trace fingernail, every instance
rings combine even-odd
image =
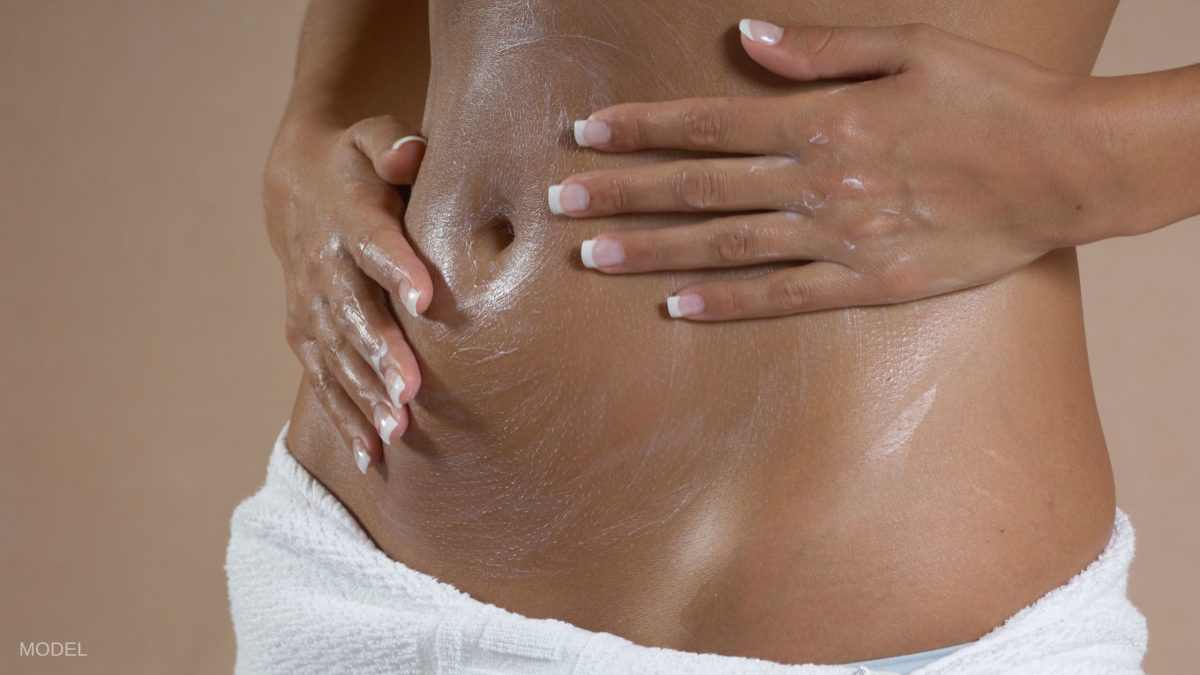
[[[563,185],[550,185],[548,192],[548,204],[551,212],[558,215],[586,210],[590,202],[590,195],[584,186],[577,184]]]
[[[390,444],[392,440],[391,437],[398,427],[398,422],[392,414],[382,406],[376,406],[374,410],[374,422],[381,438],[385,444]]]
[[[361,473],[365,475],[371,463],[371,458],[364,445],[361,440],[355,439],[353,443],[353,449],[355,462]]]
[[[702,297],[694,294],[685,294],[680,296],[669,296],[667,299],[667,306],[670,317],[675,318],[680,318],[696,314],[704,310],[704,301]]]
[[[593,269],[599,267],[614,266],[623,264],[625,260],[624,250],[620,242],[612,239],[587,240],[582,243],[580,251],[582,261],[585,267]]]
[[[579,147],[591,147],[608,144],[612,136],[611,129],[608,123],[597,120],[576,120],[574,124],[574,138]]]
[[[401,302],[404,306],[404,310],[414,317],[416,317],[416,300],[421,300],[421,292],[409,285],[409,281],[400,281],[400,298]]]
[[[394,151],[400,149],[404,144],[415,141],[427,145],[427,141],[423,137],[415,135],[410,135],[401,138],[394,143],[390,149]]]
[[[403,405],[400,400],[400,396],[404,391],[406,386],[401,376],[394,369],[389,369],[385,375],[385,380],[391,401],[396,408],[400,408]]]
[[[754,42],[767,45],[773,45],[778,44],[782,37],[783,29],[777,25],[764,21],[748,19],[742,19],[739,23],[739,30],[746,38]]]

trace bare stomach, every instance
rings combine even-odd
[[[569,122],[610,103],[689,96],[776,93],[798,87],[756,75],[738,52],[732,26],[745,14],[787,23],[932,23],[1066,70],[1088,71],[1112,13],[1108,3],[978,3],[939,13],[924,3],[715,3],[698,13],[692,3],[434,2],[431,8],[432,72],[424,130],[431,142],[407,215],[408,234],[438,279],[434,303],[420,320],[398,312],[425,374],[407,435],[386,451],[386,466],[363,480],[307,386],[300,389],[288,441],[293,454],[344,502],[386,554],[484,600],[532,617],[553,617],[648,645],[791,662],[849,662],[972,641],[1085,566],[1103,549],[1113,521],[1113,484],[1088,372],[1074,250],[1059,250],[992,284],[917,302],[748,322],[694,324],[667,319],[661,301],[680,286],[715,272],[606,277],[581,268],[578,242],[607,229],[667,226],[697,218],[666,216],[570,221],[548,214],[545,187],[580,169],[662,160],[667,154],[607,157],[574,149]],[[745,277],[761,269],[718,273]]]

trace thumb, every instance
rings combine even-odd
[[[426,139],[419,134],[419,130],[391,115],[382,115],[361,120],[348,129],[348,134],[354,146],[372,162],[376,174],[385,181],[394,185],[406,185],[414,182],[426,149]]]
[[[849,27],[803,26],[783,28],[764,21],[744,19],[739,23],[743,46],[749,56],[772,72],[795,80],[808,80],[877,77],[896,74],[908,69],[921,51],[914,47],[920,40],[935,39],[936,29],[924,24],[877,27]]]

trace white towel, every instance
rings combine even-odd
[[[612,634],[592,632],[558,620],[531,619],[474,599],[454,587],[388,558],[377,548],[346,509],[293,458],[285,447],[286,424],[270,457],[265,485],[234,512],[226,564],[237,645],[237,673],[424,673],[477,675],[506,673],[537,674],[734,674],[849,675],[881,672],[856,667],[825,665],[788,665],[762,660],[640,646]],[[1127,516],[1118,508],[1112,538],[1101,556],[1068,582],[1011,617],[987,635],[917,671],[914,675],[1019,673],[1023,675],[1123,675],[1140,672],[1147,639],[1144,618],[1126,597],[1127,575],[1134,551],[1134,534]]]

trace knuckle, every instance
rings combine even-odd
[[[305,330],[303,331],[296,325],[290,322],[286,327],[285,334],[288,345],[297,356],[303,357],[308,344],[310,343],[310,337]]]
[[[347,136],[353,139],[360,139],[369,134],[374,130],[378,130],[394,128],[402,125],[398,116],[390,113],[383,114],[364,118],[357,121],[348,127],[345,132]]]
[[[318,399],[324,408],[337,418],[342,417],[341,410],[341,393],[349,394],[342,386],[336,375],[325,368],[321,367],[307,372]]]
[[[360,229],[351,235],[350,244],[349,248],[356,258],[363,256],[369,257],[371,253],[379,248],[378,235],[375,227],[365,227]]]
[[[874,141],[872,130],[873,126],[870,122],[870,118],[862,111],[857,109],[846,109],[843,105],[842,108],[829,114],[825,121],[826,134],[839,143],[851,143],[868,148]]]
[[[720,108],[711,104],[700,104],[690,108],[683,114],[683,129],[686,141],[695,148],[709,148],[721,144],[725,139],[728,133],[729,121],[728,115]]]
[[[746,315],[751,304],[748,295],[744,292],[738,292],[736,288],[730,285],[726,285],[718,292],[709,292],[709,297],[715,296],[721,300],[716,306],[721,308],[725,316],[737,317]],[[708,310],[707,302],[706,304],[706,310]]]
[[[363,324],[362,313],[356,301],[349,298],[343,298],[336,301],[333,308],[333,316],[336,325],[344,331],[350,331]]]
[[[903,41],[910,45],[929,45],[935,40],[938,34],[938,29],[928,23],[920,22],[916,22],[903,25],[900,30]]]
[[[718,233],[712,238],[712,257],[716,260],[722,262],[740,262],[752,258],[752,242],[750,234],[743,228],[726,230]]]
[[[785,311],[799,311],[809,306],[813,300],[813,292],[807,283],[797,279],[786,278],[772,285],[768,299],[771,305]]]
[[[907,256],[901,255],[892,258],[878,268],[875,272],[875,290],[889,301],[901,301],[914,297],[922,286],[922,276],[915,266],[911,265]]]
[[[372,216],[373,212],[380,211],[398,217],[404,206],[403,198],[399,190],[389,184],[374,180],[369,182],[358,182],[349,187],[348,202],[357,209],[361,209],[356,213],[360,218]]]
[[[318,278],[327,273],[328,269],[326,257],[323,253],[322,248],[317,246],[304,246],[300,258],[301,269],[306,277],[311,278]]]
[[[653,135],[653,129],[650,122],[645,114],[636,114],[630,119],[631,123],[625,128],[626,142],[635,147],[643,147],[648,144]]]
[[[377,260],[381,257],[385,257],[388,239],[382,229],[382,225],[375,224],[359,228],[350,235],[348,248],[350,253],[360,265],[367,261]]]
[[[725,191],[724,180],[717,175],[705,170],[685,170],[680,173],[677,179],[676,190],[679,202],[689,208],[698,210],[705,209],[722,202]]]
[[[857,242],[878,245],[884,245],[895,241],[902,237],[908,228],[903,218],[881,215],[860,220],[848,227],[847,238]]]
[[[614,179],[588,185],[589,192],[593,194],[593,201],[600,203],[607,203],[614,212],[623,213],[633,208],[632,197],[628,184],[618,179]]]
[[[830,26],[814,26],[803,30],[797,43],[797,50],[811,59],[820,56],[833,40],[836,29]]]
[[[399,127],[405,125],[399,115],[391,113],[384,113],[373,118],[378,122],[391,127]]]
[[[349,343],[342,333],[335,331],[331,331],[319,339],[321,350],[324,355],[336,362],[340,359],[341,355],[347,353],[350,349]]]
[[[661,238],[654,236],[650,236],[645,239],[642,255],[644,265],[652,267],[657,267],[665,264],[668,260],[670,253],[665,243]]]

